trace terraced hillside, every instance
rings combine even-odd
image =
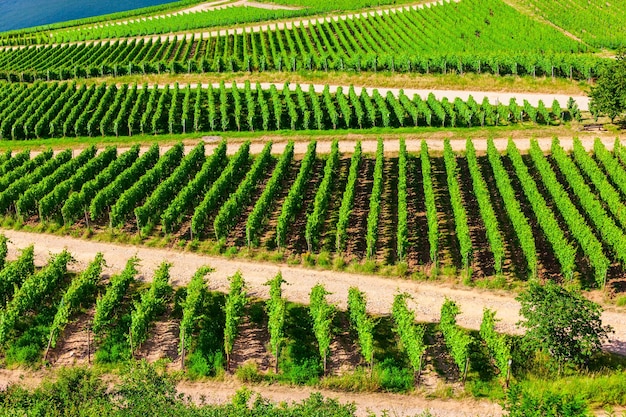
[[[479,1],[465,0],[458,3],[363,16],[308,24],[304,22],[289,29],[253,31],[249,29],[230,34],[205,37],[198,35],[169,38],[122,39],[97,43],[30,47],[25,49],[5,50],[0,56],[0,78],[49,80],[110,74],[115,75],[127,74],[242,71],[296,71],[300,70],[379,71],[430,73],[467,72],[540,76],[545,75],[584,79],[591,78],[602,59],[590,54],[594,48],[570,38],[557,29],[534,20],[498,0]]]
[[[604,287],[605,281],[621,277],[626,256],[624,205],[624,148],[618,146],[613,154],[598,140],[592,157],[575,141],[574,152],[568,156],[555,139],[548,157],[534,142],[529,155],[521,155],[511,141],[506,157],[501,157],[491,143],[486,156],[477,155],[470,141],[465,158],[456,156],[446,143],[443,158],[430,154],[425,146],[420,155],[407,154],[402,146],[399,155],[385,155],[381,141],[376,156],[362,155],[359,145],[350,159],[339,154],[336,145],[329,156],[317,156],[315,142],[311,142],[303,160],[293,159],[293,143],[276,159],[268,143],[260,155],[252,155],[246,142],[228,159],[224,142],[206,157],[201,143],[185,156],[181,144],[160,155],[156,145],[139,157],[137,146],[117,157],[113,147],[96,154],[92,147],[72,159],[68,150],[54,155],[47,151],[30,160],[27,153],[3,155],[0,208],[8,216],[16,215],[24,222],[58,222],[72,228],[89,227],[105,231],[109,227],[150,235],[167,235],[177,239],[216,240],[230,248],[257,247],[285,254],[321,252],[352,261],[368,260],[383,265],[405,262],[415,272],[427,265],[452,266],[479,276],[505,275],[522,279],[537,275],[563,281],[578,280]]]

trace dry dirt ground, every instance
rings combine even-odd
[[[9,239],[9,259],[15,259],[19,249],[34,243],[37,265],[43,265],[52,253],[57,253],[66,248],[71,252],[76,260],[71,269],[83,270],[99,251],[103,253],[107,263],[106,273],[116,273],[123,269],[127,259],[136,254],[141,261],[139,268],[141,280],[150,281],[155,270],[161,262],[166,261],[173,263],[171,273],[173,286],[184,286],[200,266],[209,265],[216,270],[209,275],[209,288],[227,293],[228,277],[240,270],[247,284],[249,295],[253,297],[268,298],[268,287],[263,284],[281,271],[288,284],[284,289],[284,296],[292,301],[307,304],[311,287],[320,282],[331,294],[328,300],[345,310],[348,290],[352,286],[356,286],[367,294],[369,311],[374,314],[389,314],[394,295],[399,292],[407,292],[413,296],[413,307],[419,321],[435,322],[439,320],[440,309],[446,297],[456,301],[462,310],[457,320],[461,326],[472,329],[479,329],[484,308],[495,310],[499,319],[498,330],[517,335],[522,331],[516,324],[519,320],[519,305],[512,295],[504,292],[490,292],[474,288],[454,287],[443,284],[385,277],[306,269],[302,267],[228,259],[172,250],[129,246],[11,230],[2,230]],[[615,331],[606,347],[612,351],[626,355],[626,314],[616,311],[604,311],[603,322],[612,326]]]
[[[472,399],[451,400],[433,399],[425,399],[419,391],[408,395],[385,393],[349,393],[318,389],[312,390],[308,387],[292,387],[281,385],[256,385],[247,387],[255,393],[274,402],[283,403],[299,402],[309,397],[312,392],[319,392],[325,397],[336,399],[342,403],[354,403],[357,409],[356,416],[365,417],[373,413],[380,415],[386,411],[389,416],[398,417],[413,416],[428,409],[436,417],[500,417],[503,413],[501,407],[497,404],[486,401],[479,401]],[[228,403],[238,390],[246,386],[233,378],[227,377],[225,381],[182,382],[178,384],[178,391],[195,403],[218,404]],[[50,372],[43,371],[33,372],[0,369],[0,390],[11,384],[17,383],[28,388],[35,389],[42,381],[51,377]]]
[[[375,154],[377,147],[377,141],[365,136],[365,140],[358,135],[346,135],[339,142],[339,152],[351,154],[355,148],[357,141],[361,141],[362,152],[366,153]],[[595,138],[599,138],[608,149],[612,150],[616,138],[626,145],[626,135],[603,132],[597,132],[597,134],[580,136],[581,143],[586,150],[592,150]],[[260,154],[268,140],[273,140],[272,154],[279,155],[283,153],[288,142],[291,138],[267,136],[261,139],[252,141],[250,148],[250,154]],[[205,142],[205,151],[208,155],[217,147],[223,138],[219,136],[204,136],[200,138],[185,141],[185,154],[189,153],[201,139]],[[445,131],[444,136],[434,133],[424,140],[427,144],[430,152],[441,153],[444,148]],[[416,139],[408,135],[404,138],[408,153],[420,153],[422,139]],[[330,154],[332,141],[330,136],[326,138],[317,140],[316,150],[318,154]],[[305,155],[310,140],[315,138],[307,137],[303,140],[295,140],[294,154],[300,156]],[[399,139],[384,139],[385,154],[397,154],[399,150]],[[456,152],[464,152],[466,148],[466,140],[449,138],[452,149]],[[234,155],[245,140],[228,140],[227,155]],[[522,151],[530,149],[530,136],[526,136],[522,139],[517,138],[513,139],[517,147]],[[535,137],[542,150],[549,152],[552,141],[552,137]],[[486,153],[487,147],[487,140],[481,139],[472,139],[477,153]],[[499,151],[507,150],[508,138],[494,138],[494,144]],[[564,137],[559,139],[562,147],[569,152],[573,147],[573,141],[571,137]],[[122,144],[117,146],[118,155],[130,149],[128,145]],[[160,149],[163,154],[171,148],[173,142],[160,145]],[[41,147],[30,151],[31,158],[41,153],[45,148]],[[60,152],[68,148],[67,144],[53,148],[55,152]],[[140,148],[140,153],[147,151],[150,147],[146,145]],[[75,156],[80,149],[87,146],[76,145]]]

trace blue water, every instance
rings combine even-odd
[[[12,30],[94,16],[172,2],[176,0],[134,0],[130,1],[110,0],[0,0],[0,31]]]

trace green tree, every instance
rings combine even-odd
[[[595,115],[605,115],[611,119],[613,123],[615,118],[623,116],[626,112],[626,49],[622,49],[618,54],[616,60],[609,63],[603,66],[597,79],[596,85],[590,89],[589,95],[590,99],[590,110]]]
[[[527,290],[523,292],[516,298],[521,304],[520,314],[526,319],[517,323],[527,329],[523,339],[524,345],[529,349],[545,351],[558,363],[560,374],[563,364],[572,363],[578,365],[586,363],[591,357],[601,349],[602,342],[612,330],[610,326],[603,326],[601,320],[602,307],[587,299],[579,292],[575,290],[570,290],[549,281],[544,285],[532,281]]]

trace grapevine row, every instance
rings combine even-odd
[[[531,141],[530,154],[533,160],[535,166],[541,177],[543,183],[555,203],[573,236],[577,241],[594,269],[596,281],[599,285],[603,285],[610,262],[604,253],[602,245],[593,232],[582,215],[578,210],[570,198],[567,192],[558,180],[554,171],[541,150],[536,140]]]
[[[513,165],[517,176],[520,182],[527,199],[530,203],[536,218],[548,241],[551,245],[556,258],[561,266],[561,272],[567,281],[572,279],[575,262],[576,249],[569,241],[561,227],[552,210],[547,204],[530,173],[513,141],[509,139],[507,150],[507,154]]]
[[[456,98],[453,105],[445,99],[438,101],[432,93],[425,102],[417,95],[411,100],[401,91],[396,98],[390,91],[384,96],[374,89],[371,94],[365,89],[357,96],[352,86],[347,97],[340,86],[333,94],[327,84],[320,96],[311,84],[306,95],[298,84],[293,93],[288,84],[280,91],[273,84],[267,92],[257,84],[256,91],[251,90],[250,83],[245,83],[242,92],[234,82],[230,88],[222,82],[216,91],[211,85],[207,91],[198,86],[194,99],[193,122],[191,118],[191,91],[189,86],[181,94],[177,83],[172,89],[168,84],[163,88],[122,84],[119,88],[115,85],[98,84],[89,87],[64,84],[62,88],[47,90],[44,82],[25,88],[18,84],[10,84],[9,90],[22,91],[15,99],[33,100],[35,109],[15,107],[14,101],[0,101],[0,118],[5,134],[16,140],[68,136],[118,135],[181,133],[193,124],[194,131],[271,130],[291,129],[296,130],[362,129],[373,127],[397,128],[409,125],[422,126],[472,126],[472,121],[484,114],[492,114],[481,123],[495,125],[521,122],[519,106],[512,101],[508,106],[491,104],[485,100],[480,105],[471,98],[466,102]],[[34,117],[25,118],[30,110],[40,116],[36,125]],[[528,112],[530,108],[527,103],[524,108]]]
[[[356,145],[351,159],[346,187],[343,194],[336,229],[336,242],[335,247],[337,252],[341,252],[345,249],[345,245],[348,237],[347,230],[349,217],[353,207],[359,168],[361,161],[361,142],[359,141]]]
[[[180,191],[166,209],[161,216],[161,223],[166,232],[172,232],[174,228],[180,225],[182,218],[191,206],[195,207],[199,201],[203,192],[207,191],[218,174],[225,164],[226,158],[226,144],[223,140],[216,148],[213,153],[204,163],[200,170],[191,181],[186,184]]]
[[[307,151],[302,161],[299,172],[286,197],[281,208],[281,212],[278,219],[276,229],[276,243],[279,248],[284,247],[286,241],[287,231],[293,220],[302,207],[305,195],[304,191],[311,175],[313,165],[315,161],[317,141],[311,141],[308,146]]]
[[[246,224],[246,233],[247,245],[251,246],[252,242],[255,242],[264,222],[268,218],[270,209],[274,202],[274,199],[280,188],[281,183],[289,172],[289,167],[292,161],[294,153],[294,142],[290,141],[287,145],[261,195],[255,204],[252,211],[248,217]]]
[[[205,150],[204,143],[200,143],[186,156],[168,177],[166,172],[161,177],[162,181],[147,199],[144,204],[135,208],[134,212],[137,220],[138,228],[142,228],[151,222],[154,222],[160,218],[162,211],[168,207],[170,203],[176,196],[181,184],[187,183],[194,177],[205,161]],[[172,161],[172,167],[176,165],[176,161]]]
[[[503,165],[499,154],[492,140],[488,140],[488,157],[494,176],[497,188],[504,203],[505,208],[518,240],[518,242],[526,259],[527,265],[532,277],[537,275],[537,258],[535,241],[532,230],[527,219],[521,211],[520,205],[515,193],[511,185],[510,178]]]
[[[494,267],[497,274],[502,273],[502,267],[504,255],[504,246],[502,234],[500,230],[497,218],[492,205],[488,188],[482,175],[480,169],[476,155],[476,151],[472,141],[469,138],[466,143],[466,157],[472,181],[474,194],[478,203],[481,217],[485,226],[487,238],[489,242],[491,251],[494,257]]]
[[[305,236],[307,243],[309,252],[312,252],[319,241],[320,230],[328,207],[332,186],[332,182],[339,163],[339,150],[338,141],[334,140],[331,145],[331,151],[324,167],[324,176],[316,193],[312,212],[308,214],[305,230]]]
[[[467,219],[467,214],[463,203],[459,184],[457,176],[458,170],[456,159],[448,139],[444,141],[444,160],[446,168],[446,176],[449,194],[454,216],[456,233],[459,243],[462,260],[465,270],[469,268],[473,251],[472,246]]]
[[[366,248],[367,258],[371,258],[375,253],[377,238],[378,240],[378,227],[381,208],[381,200],[383,184],[384,145],[383,140],[379,139],[377,144],[376,159],[373,177],[373,185],[369,201],[369,210],[367,220]]]
[[[626,264],[626,236],[622,230],[618,227],[613,219],[607,213],[598,197],[586,183],[582,175],[574,163],[559,144],[558,140],[555,139],[552,144],[552,156],[561,173],[562,173],[574,194],[578,199],[579,203],[595,226],[602,238],[613,250],[614,255],[622,264]]]
[[[235,190],[247,168],[250,157],[249,153],[250,147],[250,142],[246,141],[239,149],[226,166],[219,178],[217,178],[205,195],[204,198],[195,209],[191,222],[191,230],[192,234],[197,236],[204,232],[208,226],[211,213],[218,209],[220,204]]]

